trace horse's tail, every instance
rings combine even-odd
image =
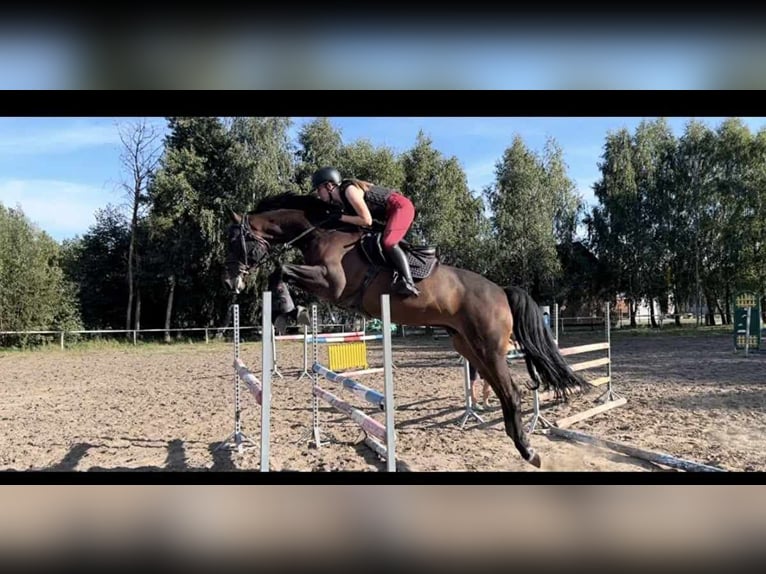
[[[513,336],[522,346],[529,375],[536,384],[530,388],[537,389],[542,382],[543,390],[554,389],[556,397],[565,399],[575,391],[585,391],[589,388],[587,382],[572,370],[559,351],[558,347],[549,330],[545,325],[541,311],[532,297],[523,289],[516,287],[507,287],[505,290],[513,317]]]

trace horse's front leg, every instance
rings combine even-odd
[[[286,264],[282,266],[282,277],[287,281],[299,287],[305,291],[321,299],[331,302],[337,302],[343,290],[340,279],[342,275],[338,276],[332,269],[324,265],[304,265]]]
[[[268,276],[268,290],[272,292],[272,303],[271,322],[274,325],[278,335],[284,334],[285,320],[289,317],[295,320],[298,310],[291,296],[287,285],[284,281],[281,267],[277,267],[275,271]],[[282,321],[278,323],[280,317]]]
[[[269,288],[275,295],[276,302],[272,316],[272,323],[276,323],[280,316],[284,320],[279,323],[280,328],[285,319],[289,318],[301,325],[310,326],[310,319],[308,311],[303,307],[294,305],[291,298],[285,280],[308,292],[324,300],[336,300],[340,293],[337,287],[338,282],[335,274],[328,271],[327,267],[319,266],[286,264],[279,267],[269,276]]]

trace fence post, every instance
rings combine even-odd
[[[60,335],[60,346],[61,350],[64,350],[64,336],[65,332],[61,330]]]
[[[209,344],[208,329],[209,328],[205,327],[205,340],[206,344]]]

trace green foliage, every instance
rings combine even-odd
[[[35,330],[56,330],[64,328],[77,328],[81,325],[76,299],[76,288],[65,276],[62,266],[62,248],[51,238],[31,223],[20,208],[7,208],[0,203],[0,331]]]
[[[724,323],[730,323],[729,299],[737,289],[748,288],[763,292],[766,287],[764,268],[764,141],[763,134],[753,135],[739,119],[729,117],[714,131],[697,121],[688,122],[681,138],[674,138],[664,119],[640,123],[632,137],[624,130],[607,136],[601,169],[602,176],[594,189],[599,202],[588,219],[591,244],[608,271],[603,284],[611,295],[625,294],[634,305],[640,301],[658,301],[663,311],[671,297],[678,314],[700,303],[709,307],[708,322],[712,321],[712,311],[721,311]]]
[[[491,251],[493,264],[489,276],[500,284],[513,284],[527,289],[537,300],[554,295],[554,283],[562,271],[557,251],[558,238],[570,241],[575,228],[579,201],[573,193],[574,185],[566,176],[560,151],[554,141],[549,141],[543,158],[526,147],[520,136],[516,136],[496,165],[496,182],[485,191],[492,214],[491,219],[493,238]]]
[[[136,220],[135,304],[140,303],[142,328],[227,325],[230,296],[221,283],[224,254],[223,234],[229,222],[229,208],[243,214],[267,196],[289,190],[307,193],[312,171],[324,165],[335,165],[345,177],[354,177],[399,190],[414,202],[417,213],[408,241],[438,246],[444,262],[483,274],[501,285],[519,284],[541,302],[557,300],[572,312],[599,307],[602,299],[626,296],[634,308],[640,301],[673,302],[678,311],[692,311],[699,293],[702,302],[726,316],[731,295],[742,287],[766,293],[766,130],[753,134],[735,117],[712,129],[692,120],[676,138],[663,118],[641,122],[631,134],[626,128],[605,135],[595,192],[597,203],[586,215],[558,144],[550,138],[538,154],[517,135],[496,163],[494,183],[479,191],[469,189],[465,172],[456,157],[446,157],[423,131],[403,154],[365,139],[346,142],[327,118],[318,118],[302,126],[294,143],[290,137],[291,119],[284,117],[170,117],[161,160],[152,173],[140,204],[147,215]],[[130,225],[117,209],[109,205],[97,213],[96,222],[83,237],[57,244],[28,222],[21,211],[0,206],[0,330],[79,328],[124,328]],[[273,266],[268,264],[248,277],[248,289],[238,296],[243,324],[260,323],[260,297]],[[289,250],[281,262],[301,263],[299,251]],[[297,304],[315,303],[303,292],[292,290]],[[582,216],[589,234],[585,242],[576,235]],[[348,319],[342,311],[319,304],[324,313],[331,309],[338,319]]]
[[[367,140],[357,140],[340,148],[336,165],[343,177],[351,177],[372,182],[381,186],[397,189],[401,189],[404,181],[404,172],[403,167],[397,156],[389,147],[376,147]]]
[[[220,316],[220,309],[225,306],[224,295],[220,285],[223,253],[222,236],[226,214],[226,205],[236,194],[236,172],[232,168],[236,155],[232,141],[220,120],[216,118],[169,118],[170,131],[159,167],[148,188],[148,193],[152,207],[147,223],[149,228],[149,257],[156,262],[166,286],[168,326],[206,325]]]
[[[295,180],[300,189],[304,192],[311,192],[311,174],[321,167],[338,165],[341,157],[342,143],[342,137],[340,131],[333,127],[328,118],[320,117],[302,127],[298,135],[298,149],[296,153],[297,162]]]
[[[288,131],[292,123],[288,117],[234,117],[229,132],[233,142],[234,157],[233,168],[236,174],[237,183],[233,191],[235,195],[229,200],[242,211],[254,208],[259,201],[267,196],[288,191],[298,191],[298,187],[294,180],[295,165],[294,152],[291,148]]]
[[[109,205],[105,208],[98,210],[95,215],[96,222],[81,239],[65,243],[63,247],[63,266],[67,276],[77,287],[78,299],[83,321],[91,329],[124,329],[124,304],[127,294],[126,272],[129,237],[127,219],[113,206]]]

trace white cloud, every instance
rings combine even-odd
[[[119,136],[116,126],[112,125],[81,125],[58,129],[37,130],[33,132],[21,133],[0,133],[0,154],[33,154],[69,152],[89,147],[107,145],[116,145],[120,143]]]
[[[58,180],[0,180],[0,202],[7,208],[20,207],[27,218],[57,240],[84,234],[95,221],[94,213],[97,209],[106,207],[108,202],[117,203],[117,198],[106,190],[93,186]]]

